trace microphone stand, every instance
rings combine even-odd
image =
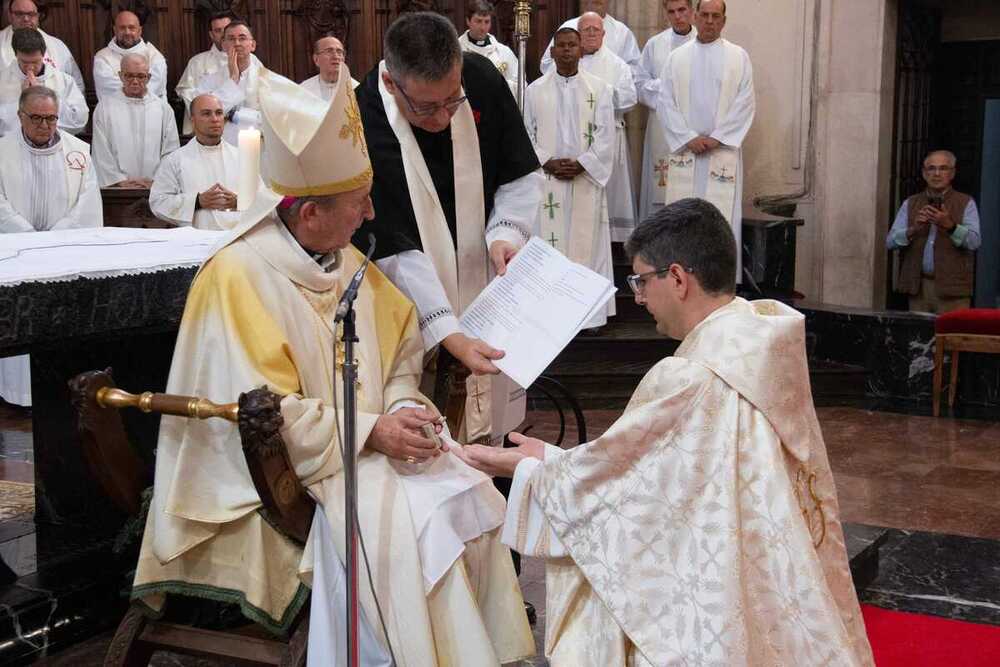
[[[345,358],[342,370],[344,393],[344,436],[345,514],[346,571],[347,587],[347,658],[349,667],[359,667],[359,616],[358,580],[357,493],[357,469],[356,465],[357,437],[357,403],[356,382],[358,374],[358,363],[355,356],[354,346],[358,341],[355,325],[355,311],[351,299],[343,324],[342,340],[344,344]]]

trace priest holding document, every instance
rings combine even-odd
[[[730,227],[718,209],[703,200],[686,199],[664,207],[638,227],[625,245],[635,273],[627,278],[637,300],[654,316],[659,333],[682,341],[674,356],[661,360],[641,381],[623,415],[600,437],[567,452],[520,434],[510,434],[518,448],[501,450],[468,445],[459,454],[482,471],[513,477],[503,540],[521,552],[547,560],[547,634],[544,648],[552,667],[656,667],[679,664],[713,664],[751,667],[817,665],[870,666],[874,664],[849,570],[834,483],[810,391],[803,315],[776,301],[749,302],[734,296],[736,247]]]

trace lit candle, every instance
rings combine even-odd
[[[244,129],[239,131],[238,141],[240,172],[237,206],[239,211],[248,210],[253,203],[256,193],[259,179],[261,142],[261,132],[256,129]]]

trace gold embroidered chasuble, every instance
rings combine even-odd
[[[280,198],[263,188],[253,204],[259,224],[247,224],[249,213],[197,275],[189,293],[166,391],[230,401],[249,388],[265,385],[282,396],[283,436],[298,475],[317,498],[331,526],[337,552],[343,557],[343,479],[333,404],[335,363],[338,404],[342,404],[342,349],[335,340],[332,322],[339,295],[363,258],[352,246],[342,252],[329,273],[302,251],[271,210]],[[533,655],[533,644],[510,559],[493,530],[471,540],[430,590],[425,590],[419,542],[401,476],[385,456],[363,446],[379,416],[403,400],[431,406],[417,390],[424,355],[413,305],[372,265],[356,299],[359,373],[358,443],[359,519],[366,541],[375,585],[397,655],[406,652],[402,665],[489,664]],[[244,614],[278,631],[286,629],[306,598],[312,575],[312,549],[304,551],[277,533],[258,513],[260,504],[246,466],[236,425],[219,420],[199,421],[164,416],[161,423],[154,490],[132,594],[159,611],[166,593],[181,593],[240,604]],[[379,618],[368,585],[361,585],[361,604],[367,619]]]
[[[804,348],[804,318],[794,310],[772,300],[750,303],[739,298],[705,318],[685,339],[674,356],[663,360],[645,376],[621,418],[599,439],[539,463],[530,459],[520,464],[511,495],[505,537],[522,552],[547,556],[547,653],[554,667],[658,666],[679,664],[760,665],[874,665],[853,586],[840,525],[836,491],[812,400]]]

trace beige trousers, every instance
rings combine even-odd
[[[939,298],[936,292],[935,279],[922,276],[919,295],[909,297],[909,310],[917,312],[924,312],[936,314],[942,314],[956,310],[969,308],[972,300],[968,297],[952,298]]]

